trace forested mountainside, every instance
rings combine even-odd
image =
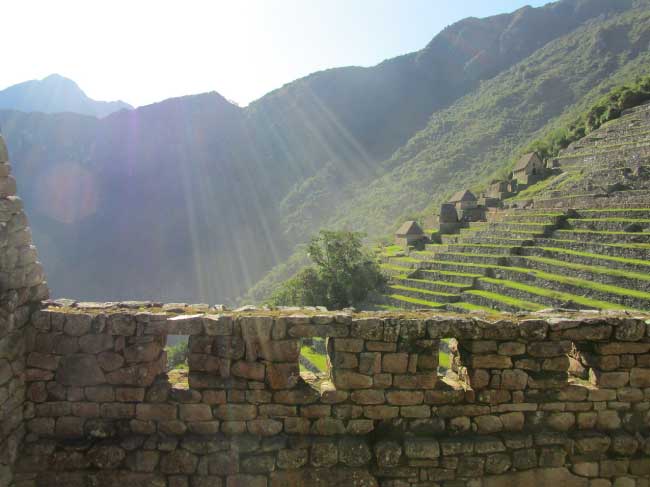
[[[371,68],[340,68],[317,73],[291,83],[242,109],[215,93],[173,99],[135,110],[119,112],[100,120],[73,114],[51,115],[0,110],[0,125],[5,134],[39,249],[55,296],[70,295],[83,299],[151,298],[168,300],[223,301],[239,296],[321,226],[347,226],[378,235],[389,229],[399,214],[421,211],[457,184],[470,184],[506,163],[529,136],[618,80],[647,69],[650,25],[646,0],[565,0],[536,9],[528,8],[486,19],[467,19],[446,28],[421,51],[389,60]]]
[[[110,102],[94,100],[87,96],[75,82],[57,74],[53,74],[41,80],[31,80],[14,85],[0,91],[0,109],[16,110],[26,112],[59,113],[69,112],[99,117],[103,117],[120,110],[133,108],[128,104],[121,101],[114,101]]]
[[[366,232],[373,237],[385,235],[395,230],[403,221],[434,215],[440,203],[457,190],[469,187],[479,189],[497,175],[503,176],[532,141],[547,132],[570,121],[585,110],[599,97],[615,86],[650,73],[650,14],[647,3],[622,14],[592,20],[569,34],[556,39],[459,99],[448,107],[433,114],[425,128],[419,131],[403,146],[382,164],[377,176],[359,191],[350,191],[351,196],[341,201],[331,216],[323,219],[322,226],[330,228],[347,228]],[[295,271],[305,257],[296,254],[284,264],[275,268],[250,291],[247,298],[254,301],[267,297],[279,282]]]

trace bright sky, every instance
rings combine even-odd
[[[481,17],[514,10],[525,5],[540,6],[549,0],[193,0],[7,0],[2,4],[2,68],[0,72],[0,89],[19,82],[58,73],[76,81],[90,97],[100,100],[122,99],[138,107],[170,97],[216,90],[224,96],[243,105],[288,82],[316,71],[332,67],[352,65],[370,66],[394,56],[421,49],[445,26],[468,16]]]

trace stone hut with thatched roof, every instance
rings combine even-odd
[[[425,233],[416,221],[406,221],[397,231],[395,235],[395,244],[406,247],[418,244],[425,240]]]
[[[535,183],[542,179],[545,173],[545,166],[543,161],[535,151],[524,155],[518,161],[513,170],[513,177],[517,182],[519,186],[527,186]]]

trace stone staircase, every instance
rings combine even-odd
[[[559,182],[543,181],[529,190],[530,198],[514,197],[509,208],[499,211],[489,222],[472,223],[458,234],[442,236],[442,244],[427,245],[424,251],[389,254],[383,256],[383,267],[392,274],[381,306],[386,308],[439,309],[458,311],[495,310],[517,312],[549,308],[650,310],[650,105],[644,105],[591,133],[558,157],[561,173],[553,177]]]

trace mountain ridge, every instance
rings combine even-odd
[[[56,113],[69,112],[94,116],[101,118],[121,110],[132,110],[132,106],[120,100],[107,102],[94,100],[88,97],[82,89],[74,81],[57,74],[52,74],[40,80],[30,80],[10,86],[0,91],[0,109],[8,109],[26,112]]]

